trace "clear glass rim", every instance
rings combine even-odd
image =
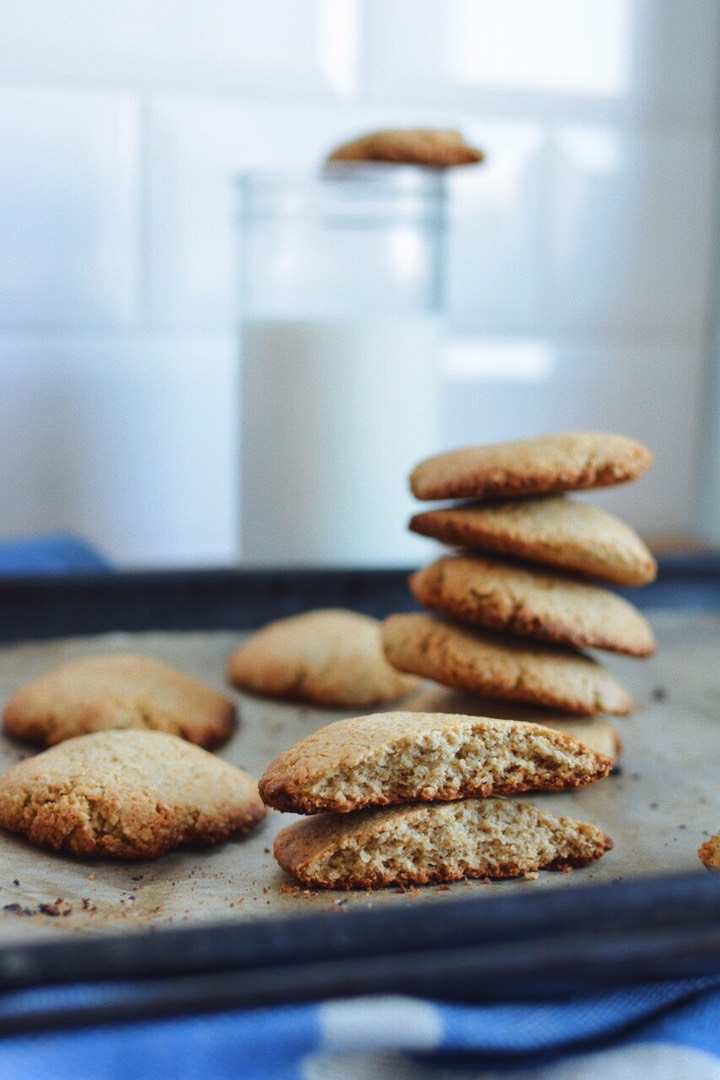
[[[359,162],[330,162],[315,168],[265,168],[248,170],[237,175],[236,184],[246,193],[292,190],[296,191],[327,187],[328,182],[336,182],[350,186],[354,184],[364,188],[375,186],[400,194],[438,195],[445,191],[445,170],[421,165],[363,161]]]

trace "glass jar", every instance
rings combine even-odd
[[[407,518],[414,509],[406,479],[415,463],[438,449],[440,360],[445,204],[444,174],[439,170],[383,164],[342,163],[314,174],[254,173],[241,178],[240,308],[241,384],[241,556],[246,564],[271,566],[387,566],[416,564],[427,551],[427,542],[407,531]]]

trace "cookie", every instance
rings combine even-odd
[[[273,854],[282,868],[308,886],[348,889],[449,882],[469,878],[510,878],[534,874],[540,869],[559,869],[590,863],[612,848],[612,841],[597,827],[571,818],[556,816],[528,804],[493,798],[441,803],[425,803],[364,810],[345,815],[323,814],[302,819],[284,828],[276,837]]]
[[[540,572],[490,557],[457,555],[443,558],[413,574],[409,580],[410,591],[423,606],[466,623],[548,642],[556,642],[576,647],[608,650],[639,657],[649,656],[655,651],[656,643],[650,625],[632,604],[609,590],[556,573]]]
[[[519,701],[572,713],[589,714],[604,712],[623,714],[629,712],[632,705],[630,695],[615,677],[592,659],[566,647],[524,642],[512,637],[458,625],[428,614],[390,615],[384,622],[382,630],[386,658],[397,668],[454,688],[472,691],[491,698]]]
[[[96,732],[71,739],[11,766],[0,777],[0,828],[26,835],[32,844],[81,856],[101,856],[122,859],[153,858],[179,846],[189,844],[213,845],[234,834],[250,832],[265,814],[255,780],[242,770],[173,735],[155,731],[132,730]]]
[[[702,844],[698,850],[698,856],[705,867],[710,870],[715,871],[720,870],[720,834],[713,836],[708,840]]]
[[[396,712],[340,720],[319,730],[275,758],[259,782],[259,792],[265,804],[282,811],[305,814],[320,812],[346,813],[369,806],[510,794],[530,790],[559,790],[580,787],[606,777],[612,766],[611,760],[589,749],[572,737],[539,725],[469,716]]]
[[[379,620],[356,612],[340,609],[320,609],[272,622],[252,635],[233,652],[227,663],[227,678],[236,686],[261,695],[306,702],[325,707],[360,708],[397,700],[418,687],[418,678],[401,674],[388,663],[383,654]]]
[[[642,444],[624,436],[593,432],[551,434],[510,442],[462,448],[432,456],[416,466],[410,477],[411,491],[421,500],[462,498],[479,499],[507,498],[536,494],[546,494],[608,486],[635,480],[652,464],[654,457]]]
[[[406,711],[426,713],[433,712],[478,716],[537,724],[554,729],[571,736],[598,753],[616,762],[622,752],[622,740],[616,728],[607,718],[594,716],[574,716],[512,702],[506,702],[484,698],[470,692],[453,690],[437,686],[428,686],[409,698],[403,706]]]
[[[413,164],[441,168],[481,162],[485,155],[479,150],[468,146],[461,134],[453,130],[419,129],[383,130],[368,134],[341,145],[328,155],[328,162],[347,161],[368,161]]]
[[[234,730],[238,714],[234,702],[203,682],[161,661],[133,654],[115,653],[73,660],[52,669],[18,690],[6,704],[3,716],[5,729],[11,736],[52,746],[66,739],[95,731],[114,729],[150,729],[168,732],[205,748],[212,748],[226,741]]]
[[[654,580],[657,573],[656,561],[644,542],[629,525],[606,511],[562,496],[545,496],[485,504],[479,503],[429,510],[412,516],[409,527],[412,531],[454,546],[502,554],[627,586],[641,586]]]

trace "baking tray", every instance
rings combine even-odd
[[[595,865],[569,874],[541,874],[537,880],[365,893],[315,892],[298,887],[277,868],[270,853],[272,835],[288,818],[273,812],[257,835],[209,851],[179,851],[153,863],[111,864],[36,852],[20,838],[0,836],[0,989],[13,992],[0,1010],[0,1031],[227,1007],[296,1001],[372,992],[406,992],[467,1000],[503,1000],[564,995],[605,985],[684,974],[720,974],[720,878],[701,869],[695,851],[706,835],[720,828],[720,558],[705,556],[662,559],[657,583],[628,595],[651,618],[660,642],[657,656],[645,662],[603,655],[601,660],[627,683],[639,704],[636,715],[616,721],[625,743],[620,769],[610,779],[579,792],[528,798],[549,808],[593,820],[614,837],[616,849]],[[351,570],[119,574],[72,578],[8,579],[0,584],[0,684],[3,693],[54,661],[104,648],[131,648],[164,657],[223,686],[224,659],[241,635],[276,617],[320,606],[344,606],[379,616],[417,607],[407,589],[406,571]],[[258,775],[277,750],[344,713],[306,709],[238,694],[243,723],[222,754]],[[41,988],[92,984],[91,998],[37,996]],[[5,761],[25,752],[6,741]]]

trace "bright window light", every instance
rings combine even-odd
[[[345,98],[356,90],[357,76],[357,44],[359,39],[358,24],[358,0],[322,0],[318,22],[319,34],[319,61],[324,74],[334,91]]]
[[[491,88],[601,96],[618,96],[628,89],[632,6],[631,0],[518,0],[452,0],[448,5],[447,16],[451,21],[450,42],[455,75],[461,82]]]
[[[449,378],[481,381],[542,382],[551,377],[555,364],[554,351],[548,342],[531,339],[514,340],[469,338],[452,338],[443,347],[443,374]]]
[[[407,280],[415,279],[425,272],[424,265],[427,259],[427,250],[422,238],[411,228],[397,226],[392,230],[389,240],[392,252],[392,262],[397,274]]]
[[[592,128],[567,127],[557,134],[558,143],[567,160],[577,167],[581,167],[585,174],[614,175],[622,168],[621,139],[616,131],[598,127]]]

